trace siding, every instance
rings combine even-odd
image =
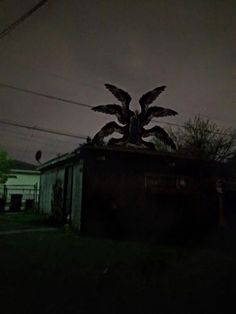
[[[80,230],[81,226],[81,216],[82,196],[82,192],[83,172],[83,166],[82,162],[79,163],[74,165],[73,170],[73,180],[72,199],[72,211],[71,215],[72,225],[75,229]]]
[[[39,186],[39,182],[40,178],[39,174],[24,174],[16,172],[11,172],[11,175],[17,176],[14,178],[9,177],[6,183],[6,186],[13,185],[34,185],[37,183],[38,187]]]
[[[40,183],[40,210],[44,213],[51,214],[51,204],[52,200],[53,186],[58,178],[59,179],[63,182],[61,183],[64,184],[64,175],[65,171],[64,167],[59,169],[53,169],[49,171],[45,172],[41,174]]]

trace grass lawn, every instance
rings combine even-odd
[[[51,232],[33,232],[0,236],[0,293],[2,313],[40,313],[44,314],[77,313],[173,313],[227,313],[234,301],[236,274],[236,255],[232,250],[201,248],[191,249],[169,246],[160,246],[136,242],[116,241],[82,237],[68,231],[58,230]]]

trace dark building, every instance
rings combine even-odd
[[[85,146],[69,154],[64,155],[48,162],[40,167],[41,175],[40,207],[42,211],[54,216],[63,223],[68,222],[83,233],[105,235],[103,236],[149,237],[176,234],[182,230],[189,231],[203,230],[218,224],[219,218],[218,194],[216,188],[216,181],[224,177],[224,167],[219,163],[186,158],[171,153],[162,153],[153,151],[104,146],[100,147]]]

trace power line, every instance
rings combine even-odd
[[[48,150],[44,148],[42,149],[44,153],[55,154],[62,154],[62,153],[58,151],[54,151]],[[24,154],[25,150],[23,149],[15,148],[14,146],[14,151],[19,152],[23,152]],[[35,150],[28,148],[27,147],[27,152],[31,152],[35,154],[36,150]],[[3,145],[3,149],[4,147],[6,145]]]
[[[29,130],[33,130],[43,132],[49,133],[57,135],[61,135],[65,136],[70,137],[81,139],[87,139],[87,137],[86,136],[78,135],[71,133],[54,130],[40,127],[27,125],[27,124],[17,122],[8,120],[4,120],[0,119],[0,123],[2,124],[14,126],[27,129]]]
[[[65,136],[68,137],[86,140],[87,138],[87,136],[78,135],[71,133],[54,130],[40,127],[34,126],[32,126],[25,124],[13,121],[5,120],[0,119],[0,124],[11,125],[9,126],[14,126],[30,130],[36,130],[34,131],[44,132],[52,134]],[[215,134],[226,135],[230,135],[230,134],[219,132],[211,132]],[[173,124],[174,123],[162,122],[163,123]],[[173,125],[178,125],[176,124],[175,124]],[[159,122],[158,120],[157,122]],[[182,127],[184,127],[183,125]]]
[[[3,30],[0,33],[0,39],[4,38],[6,36],[12,31],[21,23],[23,22],[49,1],[47,0],[43,0],[38,3],[32,8],[29,10],[23,15],[14,22],[8,26]]]
[[[60,97],[48,94],[42,93],[27,89],[18,87],[13,85],[2,83],[0,81],[0,87],[16,90],[21,92],[34,95],[49,98],[47,99],[57,100],[61,102],[69,103],[72,104],[83,107],[89,108],[93,108],[93,106],[91,105],[76,101],[69,99],[67,99]],[[153,120],[154,122],[158,122],[159,123],[173,126],[178,127],[183,127],[185,126],[180,124],[169,122],[161,121],[154,119]],[[203,116],[205,117],[209,119],[211,119],[207,116]]]
[[[93,106],[83,103],[72,100],[59,97],[52,95],[47,94],[38,92],[31,90],[23,88],[20,88],[16,86],[8,84],[2,83],[0,81],[0,87],[16,90],[21,92],[38,96],[43,97],[54,100],[58,100],[58,101],[75,105],[82,107],[91,108],[93,108]],[[152,121],[162,124],[164,124],[177,127],[183,128],[186,126],[179,124],[170,122],[160,121],[155,119]],[[217,132],[213,132],[211,133],[217,134],[221,134],[230,135],[229,133]],[[53,133],[53,131],[51,132],[47,132],[49,133]],[[71,136],[74,137],[78,137],[76,136]]]
[[[45,139],[45,134],[36,133],[38,134],[33,134],[32,137],[34,139],[34,143],[35,141],[39,143],[47,141],[55,143],[53,142],[59,143],[59,145],[67,144],[68,145],[72,145],[76,144],[78,139],[77,138],[73,138],[65,140],[65,139],[58,138],[46,137]],[[0,129],[0,133],[2,132],[6,133],[9,138],[10,134],[12,137],[17,137],[20,139],[26,140],[25,139],[27,134],[19,132],[19,130],[11,129],[9,129],[9,126],[3,125],[0,126],[3,127],[8,127],[7,132],[5,128],[4,129]],[[50,145],[52,145],[51,143]]]
[[[61,140],[61,138],[54,138],[45,137],[45,134],[41,134],[41,136],[37,136],[40,134],[32,134],[30,138],[28,133],[26,134],[20,133],[18,129],[16,132],[12,132],[12,130],[9,130],[6,134],[6,136],[1,136],[1,143],[5,141],[4,140],[9,142],[11,138],[17,138],[17,142],[21,141],[30,143],[31,146],[32,142],[35,145],[44,145],[46,142],[50,147],[54,147],[54,146],[58,148],[63,146],[64,147],[70,147],[82,143],[82,140],[75,138],[74,138],[72,143],[72,137],[69,142],[69,140]],[[33,130],[30,131],[34,132]],[[1,135],[1,130],[0,133]]]
[[[0,87],[6,88],[19,91],[25,93],[34,95],[42,97],[49,99],[56,100],[61,102],[68,103],[79,106],[88,108],[92,108],[93,106],[79,102],[72,100],[59,97],[52,95],[47,94],[38,92],[31,90],[17,87],[17,86],[12,85],[8,84],[0,83]]]

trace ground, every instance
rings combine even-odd
[[[169,313],[225,313],[229,312],[234,301],[236,274],[236,254],[234,232],[230,231],[209,235],[205,242],[195,246],[189,247],[168,245],[164,246],[130,241],[114,241],[107,239],[98,239],[80,236],[63,228],[50,231],[41,229],[46,227],[44,217],[33,213],[20,213],[11,215],[1,213],[0,218],[0,288],[1,308],[4,313],[32,313],[36,314],[85,313],[158,313],[162,314]],[[32,231],[15,234],[5,234],[8,230],[39,229],[43,231]]]

